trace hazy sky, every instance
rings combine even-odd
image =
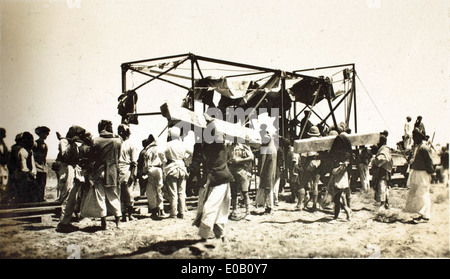
[[[448,142],[449,108],[448,104],[449,6],[446,0],[352,0],[342,1],[328,0],[316,1],[294,0],[217,1],[161,0],[124,1],[114,0],[29,0],[17,1],[1,0],[1,80],[0,126],[7,129],[6,143],[11,146],[17,133],[25,131],[33,132],[37,125],[46,125],[52,130],[49,138],[50,158],[55,158],[57,151],[56,130],[64,135],[72,124],[81,125],[97,136],[97,124],[100,119],[111,119],[116,126],[121,122],[117,112],[117,98],[121,92],[120,64],[129,61],[191,52],[198,55],[289,71],[307,68],[355,62],[357,72],[369,94],[371,100],[361,84],[357,82],[358,132],[378,132],[385,129],[390,130],[389,143],[393,148],[401,138],[405,117],[422,115],[428,134],[435,135],[434,143]],[[159,134],[166,124],[161,116],[140,117],[140,125],[132,126],[133,138],[137,144],[150,133]],[[154,92],[154,98],[143,97],[137,106],[140,112],[158,111],[163,101],[174,98],[170,91]]]

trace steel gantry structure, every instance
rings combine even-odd
[[[175,86],[186,91],[185,104],[186,108],[194,110],[194,101],[203,102],[203,110],[205,110],[209,94],[214,91],[222,96],[219,106],[247,107],[251,106],[255,109],[265,106],[278,107],[280,112],[280,135],[284,137],[290,137],[295,134],[301,137],[305,132],[305,127],[298,127],[299,122],[297,118],[304,110],[309,109],[307,119],[314,115],[320,119],[320,125],[330,126],[326,121],[331,117],[333,126],[338,127],[338,121],[334,112],[343,104],[347,104],[345,122],[349,128],[350,115],[353,106],[354,114],[354,131],[357,132],[355,71],[355,64],[346,64],[289,71],[252,65],[196,55],[192,53],[181,54],[126,62],[121,65],[122,94],[132,91],[136,91],[156,80]],[[344,91],[334,92],[332,79],[324,76],[314,76],[303,74],[309,71],[315,71],[334,68],[343,68],[342,82],[349,84]],[[146,78],[144,82],[130,88],[127,82],[130,77],[130,73],[136,73]],[[315,111],[315,106],[323,99],[327,100],[329,112],[325,117]],[[138,112],[134,110],[128,113],[129,116],[160,115],[162,112]],[[239,91],[231,87],[232,80],[241,80]],[[219,76],[219,79],[211,77],[211,72]],[[300,110],[296,107],[300,104],[304,106]],[[250,82],[241,81],[246,80]]]

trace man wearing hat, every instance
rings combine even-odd
[[[129,126],[126,124],[120,124],[118,127],[118,133],[122,140],[121,150],[119,162],[119,185],[121,194],[121,198],[122,210],[123,214],[122,221],[127,222],[127,216],[130,221],[134,219],[132,216],[134,203],[134,198],[132,194],[132,187],[136,181],[137,171],[137,162],[138,156],[137,149],[133,145],[129,139],[131,134]]]
[[[417,128],[419,132],[421,132],[425,137],[426,135],[426,133],[424,123],[422,121],[422,116],[418,116],[414,125],[414,129]]]
[[[310,114],[310,112],[309,110],[305,110],[304,112],[304,116],[300,122],[301,130],[303,130],[305,131],[303,135],[298,134],[300,139],[300,135],[302,139],[308,137],[304,134],[306,134],[306,132],[310,130],[313,125],[309,120],[308,118]]]
[[[119,161],[122,142],[119,136],[113,134],[112,122],[108,120],[101,120],[98,125],[99,137],[95,138],[92,146],[89,152],[89,157],[92,164],[92,170],[89,175],[89,179],[95,193],[94,198],[86,202],[82,207],[81,213],[82,217],[101,218],[101,229],[106,231],[107,227],[106,219],[107,213],[111,213],[115,218],[116,227],[119,227],[122,214],[120,200],[119,177]]]
[[[60,162],[59,170],[57,170],[58,178],[58,188],[60,191],[61,213],[60,220],[57,226],[57,231],[63,233],[68,233],[80,229],[70,223],[73,215],[78,209],[78,205],[79,201],[78,196],[84,179],[82,177],[80,163],[80,159],[85,156],[78,145],[86,139],[88,134],[84,128],[73,124],[69,129],[65,137],[60,137],[59,147],[59,153],[56,160]]]
[[[382,134],[379,141],[378,146],[378,150],[373,161],[373,166],[375,175],[373,177],[374,181],[375,199],[378,202],[387,209],[389,209],[389,200],[388,202],[389,195],[389,191],[388,182],[391,177],[391,173],[393,166],[393,161],[392,156],[390,150],[387,145],[387,137]]]
[[[145,192],[147,197],[148,203],[149,212],[152,212],[151,218],[155,218],[158,219],[166,217],[164,210],[164,199],[163,190],[164,184],[163,177],[163,173],[164,151],[151,133],[147,139],[148,143],[147,147],[144,149],[143,162],[143,168],[142,173],[147,176],[147,182]]]
[[[77,125],[72,125],[68,130],[65,137],[61,137],[58,144],[58,154],[56,159],[60,164],[60,165],[57,171],[57,176],[58,182],[57,189],[59,192],[59,196],[58,201],[64,204],[68,198],[72,188],[74,184],[74,174],[75,176],[74,167],[78,160],[78,149],[76,141],[80,139],[80,136],[85,133],[85,129]]]
[[[37,201],[41,202],[45,201],[45,188],[47,179],[47,175],[48,169],[46,163],[46,159],[48,152],[48,147],[45,141],[48,136],[50,132],[49,128],[45,126],[40,126],[35,129],[35,133],[40,137],[35,141],[34,149],[33,147],[33,153],[37,172],[36,177],[37,189],[36,193],[37,197]]]
[[[318,194],[318,184],[320,180],[320,175],[319,168],[321,161],[318,152],[307,152],[300,155],[301,172],[300,176],[299,187],[300,188],[298,196],[299,197],[297,207],[296,205],[296,210],[302,211],[304,207],[306,210],[309,200],[312,200],[313,204],[312,210],[313,212],[317,210]],[[311,138],[320,137],[320,131],[317,126],[312,126],[307,133],[307,136]],[[306,200],[306,194],[307,190],[311,198]]]

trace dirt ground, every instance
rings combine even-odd
[[[7,219],[0,219],[0,259],[53,259],[78,258],[91,259],[108,258],[131,259],[285,259],[308,258],[449,258],[449,189],[442,184],[433,184],[431,189],[432,195],[432,217],[429,223],[416,224],[410,223],[412,215],[400,212],[404,206],[408,189],[404,188],[391,188],[391,210],[380,209],[374,202],[373,193],[353,192],[351,206],[353,211],[352,220],[347,222],[343,211],[337,223],[331,223],[333,210],[329,209],[314,212],[302,211],[294,211],[294,204],[289,202],[290,192],[281,194],[279,204],[271,215],[262,215],[263,208],[251,208],[252,214],[238,221],[229,221],[227,228],[229,243],[198,244],[198,229],[191,224],[196,212],[195,207],[189,206],[185,219],[172,219],[154,220],[144,211],[135,215],[136,220],[123,223],[120,229],[115,228],[112,217],[108,218],[108,230],[100,231],[100,220],[84,219],[74,224],[81,230],[67,234],[56,232],[58,219],[51,215],[46,216],[41,223],[37,223]],[[47,193],[48,199],[54,198],[54,193]],[[49,181],[49,188],[54,187],[54,181]],[[245,210],[240,208],[241,214]]]

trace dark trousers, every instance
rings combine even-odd
[[[148,179],[145,179],[141,177],[142,178],[139,178],[140,195],[143,196],[146,194],[146,190],[148,182]]]
[[[342,207],[346,212],[347,216],[349,216],[349,207],[347,199],[347,193],[349,193],[348,188],[344,189],[340,189],[335,187],[334,190],[334,194],[333,201],[335,205],[334,210],[334,218],[337,219]],[[342,204],[341,201],[341,197],[342,199]]]
[[[37,172],[36,177],[36,197],[37,201],[42,202],[44,201],[45,197],[45,190],[47,179],[47,173],[45,172]]]
[[[30,179],[24,178],[25,179],[21,179],[17,180],[17,184],[18,200],[19,203],[27,203],[38,202],[37,192],[36,189],[37,189],[37,185],[34,179]]]

